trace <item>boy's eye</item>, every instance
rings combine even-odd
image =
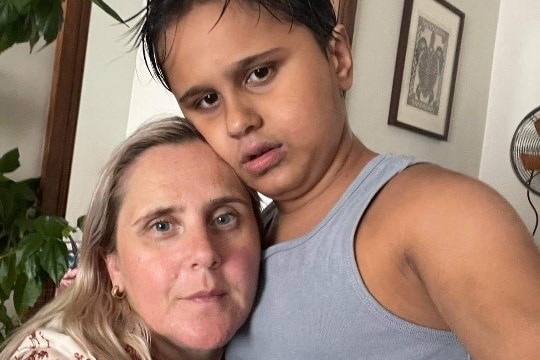
[[[209,108],[213,106],[219,99],[219,98],[218,94],[214,93],[210,93],[208,94],[207,94],[199,101],[198,106],[202,108]]]
[[[260,67],[251,72],[248,77],[247,82],[248,83],[256,83],[264,81],[271,75],[271,71],[270,67],[266,66],[262,67]]]
[[[156,231],[161,232],[166,232],[170,230],[172,226],[170,222],[164,221],[156,221],[152,226]]]

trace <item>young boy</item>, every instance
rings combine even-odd
[[[175,95],[183,111],[218,154],[228,162],[247,184],[275,201],[265,212],[267,231],[260,296],[252,317],[229,346],[226,359],[470,359],[537,359],[540,352],[540,257],[529,233],[513,209],[494,190],[477,181],[430,164],[418,164],[408,157],[376,154],[365,147],[349,128],[344,97],[353,80],[351,52],[345,28],[337,24],[330,0],[210,0],[204,1],[150,0],[140,34],[151,69]]]

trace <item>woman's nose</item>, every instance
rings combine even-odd
[[[218,268],[221,264],[222,260],[220,255],[208,233],[205,231],[201,234],[192,242],[191,249],[190,267],[193,269],[213,269]]]

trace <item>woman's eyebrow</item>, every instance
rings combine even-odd
[[[217,198],[213,199],[208,203],[208,207],[211,208],[215,208],[220,206],[234,203],[241,204],[247,206],[252,206],[249,204],[251,204],[250,200],[247,200],[242,197],[238,196],[224,196]]]
[[[147,211],[141,216],[136,219],[131,225],[136,227],[143,223],[143,224],[155,218],[164,217],[169,215],[175,212],[181,212],[185,211],[185,207],[176,207],[173,206],[169,207],[160,207]]]

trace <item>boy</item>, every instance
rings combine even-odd
[[[227,161],[247,184],[275,201],[265,212],[267,232],[260,297],[251,318],[229,346],[226,359],[470,359],[534,359],[540,352],[540,257],[529,233],[515,212],[497,193],[480,182],[429,164],[415,164],[411,158],[376,154],[365,147],[349,128],[343,95],[352,85],[352,59],[345,27],[337,25],[330,0],[240,0],[180,1],[150,0],[140,34],[150,67],[177,98],[183,113],[189,118],[217,153]]]

